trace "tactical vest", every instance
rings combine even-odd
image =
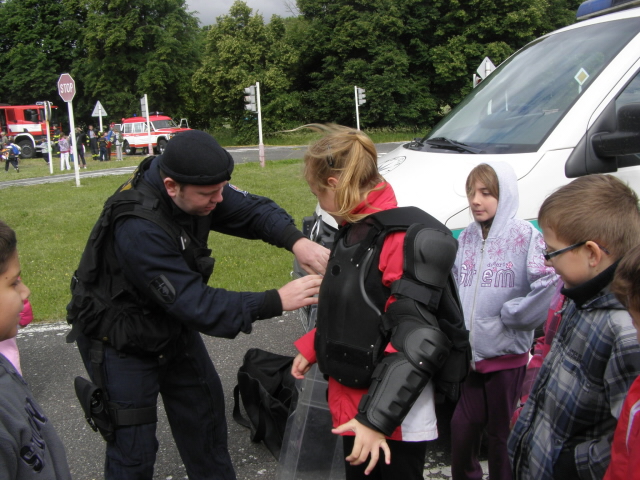
[[[444,367],[435,380],[439,390],[455,401],[459,394],[459,383],[467,374],[470,357],[468,335],[455,283],[451,275],[447,287],[441,294],[406,280],[408,265],[419,263],[419,259],[404,257],[403,278],[393,283],[390,289],[382,284],[382,274],[378,268],[382,247],[387,234],[398,231],[406,231],[405,242],[405,252],[413,251],[407,244],[412,245],[418,231],[423,228],[437,229],[450,234],[449,230],[433,217],[414,207],[403,207],[372,214],[361,221],[341,228],[335,238],[325,277],[320,289],[315,344],[319,369],[344,385],[354,388],[368,388],[373,371],[382,358],[389,342],[394,325],[383,325],[382,315],[389,296],[395,294],[408,296],[422,303],[424,307],[435,314],[439,327],[447,336],[453,344],[452,352]]]
[[[140,165],[129,180],[106,202],[102,212],[90,235],[77,270],[72,277],[71,286],[72,299],[67,308],[67,322],[73,326],[66,342],[74,342],[79,333],[110,344],[119,351],[139,355],[164,353],[185,331],[185,327],[158,307],[155,301],[140,293],[126,278],[115,255],[113,227],[120,218],[136,217],[148,220],[162,228],[181,253],[190,269],[201,274],[205,284],[213,271],[214,259],[210,257],[211,251],[207,247],[204,233],[198,238],[184,229],[172,219],[171,210],[159,191],[142,180],[143,173],[149,168],[153,157],[148,157]],[[164,283],[160,276],[153,292],[168,301],[174,293],[170,284]],[[197,224],[196,232],[209,232],[210,217],[194,217]]]

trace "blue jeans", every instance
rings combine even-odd
[[[160,393],[174,439],[190,480],[213,479],[235,480],[235,474],[227,447],[227,427],[224,409],[224,396],[220,380],[199,333],[191,331],[179,352],[167,358],[143,357],[122,354],[110,347],[105,347],[104,366],[106,388],[110,400],[125,408],[140,408],[156,405]],[[116,441],[107,443],[105,468],[105,480],[133,480],[152,479],[158,444],[156,437],[156,423],[116,428]],[[88,372],[92,375],[92,367],[90,363],[90,340],[81,334],[76,341]]]

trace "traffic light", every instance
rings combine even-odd
[[[245,105],[245,109],[250,111],[257,112],[256,95],[256,85],[251,86],[244,89],[245,96],[244,97]]]
[[[358,87],[357,86],[358,105],[362,105],[366,103],[366,100],[365,89]]]

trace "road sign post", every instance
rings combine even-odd
[[[244,89],[245,96],[244,99],[246,103],[245,109],[251,111],[256,112],[258,116],[259,144],[259,156],[260,164],[263,168],[265,165],[265,159],[262,129],[261,109],[260,94],[260,85],[257,81],[256,84]]]
[[[46,153],[49,160],[49,164],[50,174],[53,175],[53,166],[51,142],[50,130],[51,110],[51,102],[47,101],[43,101],[41,102],[36,102],[37,105],[43,105],[44,109],[45,122],[46,140],[47,149]]]
[[[141,104],[142,115],[146,118],[147,129],[148,143],[148,155],[153,155],[153,147],[150,126],[150,114],[148,106],[148,98],[146,93],[140,100]]]
[[[92,117],[99,117],[99,131],[103,131],[103,127],[102,118],[103,116],[107,116],[108,114],[104,108],[101,104],[99,100],[97,102],[92,113]]]
[[[72,101],[75,95],[76,91],[75,81],[73,79],[70,74],[65,73],[60,76],[57,84],[59,93],[62,100],[66,102],[68,106],[70,127],[70,140],[73,139],[72,144],[74,159],[74,166],[76,181],[76,186],[79,187],[80,185],[79,168],[78,164],[79,160],[77,152],[77,143],[75,135],[74,115],[73,112]],[[52,162],[53,158],[50,158],[50,162]]]
[[[356,86],[354,87],[355,97],[356,114],[357,124],[357,130],[360,130],[359,109],[359,106],[365,104],[366,100],[365,89]]]

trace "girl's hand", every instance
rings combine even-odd
[[[385,462],[388,466],[391,462],[391,453],[385,437],[382,433],[365,426],[359,422],[355,418],[336,428],[332,429],[332,433],[339,434],[349,431],[355,432],[355,440],[353,449],[349,456],[344,459],[352,465],[359,465],[365,462],[370,455],[371,459],[364,473],[367,475],[375,468],[380,456],[380,449],[384,451]]]
[[[302,354],[298,354],[294,359],[292,366],[291,373],[294,378],[302,380],[311,367],[310,363],[307,360]]]

